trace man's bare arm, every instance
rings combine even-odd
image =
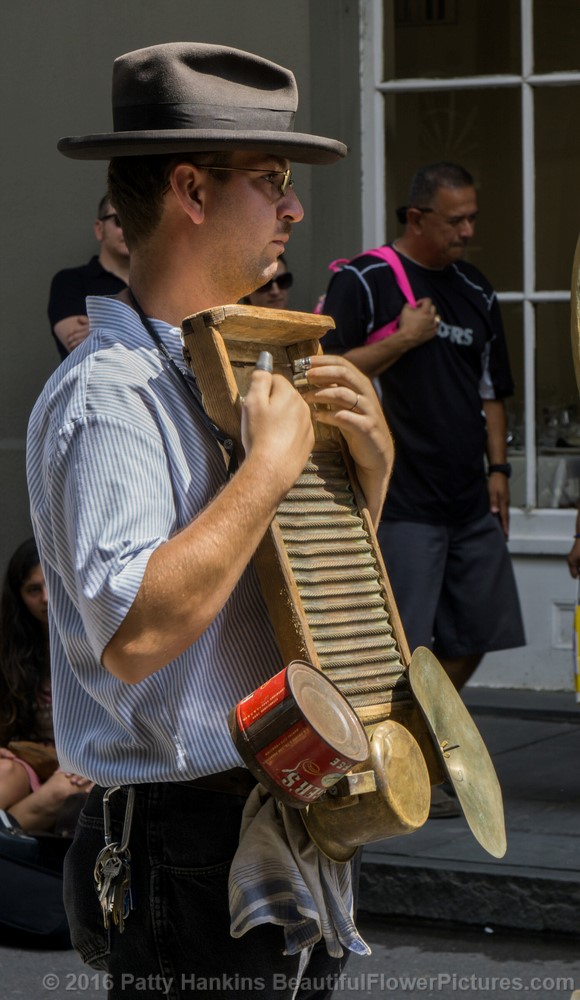
[[[88,336],[89,332],[89,321],[87,315],[69,316],[56,323],[53,329],[56,336],[66,349],[70,352]]]
[[[505,406],[503,400],[485,399],[482,404],[486,419],[487,433],[487,445],[486,450],[489,464],[505,464],[507,451],[506,421]],[[491,512],[499,516],[504,533],[507,538],[509,531],[509,513],[510,495],[508,478],[502,472],[495,472],[490,474],[488,485]]]
[[[313,435],[309,409],[295,389],[283,377],[255,371],[243,410],[243,433],[246,456],[238,471],[223,489],[189,526],[163,544],[151,555],[135,600],[123,622],[104,650],[102,662],[109,671],[126,683],[136,683],[168,664],[200,637],[225,604],[264,535],[282,498],[298,478],[312,449]]]
[[[423,299],[414,307],[406,304],[401,313],[400,325],[396,332],[376,342],[351,349],[344,355],[364,373],[370,378],[374,378],[392,366],[408,351],[433,338],[436,332],[438,324],[435,308],[430,299]]]
[[[255,371],[242,411],[242,431],[246,457],[235,476],[187,528],[160,546],[150,557],[140,588],[131,609],[103,653],[103,665],[127,684],[138,682],[180,655],[203,633],[225,604],[265,533],[281,501],[302,472],[314,443],[311,416],[306,401],[327,404],[314,412],[315,419],[338,427],[346,438],[371,515],[376,524],[380,515],[393,460],[392,440],[372,383],[343,357],[313,356],[309,380],[312,386],[303,399],[285,378]]]

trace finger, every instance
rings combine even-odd
[[[72,784],[78,787],[82,787],[87,784],[89,779],[78,775],[72,774],[69,778]]]
[[[363,401],[361,394],[352,389],[348,388],[346,393],[341,389],[341,396],[335,396],[335,404],[338,410],[343,410],[348,413],[360,413]],[[322,396],[323,392],[317,395]]]
[[[442,320],[437,310],[437,306],[431,302],[429,309],[429,313],[432,319],[438,324]]]
[[[310,368],[308,372],[308,381],[323,385],[338,384],[343,386],[352,387],[360,391],[367,380],[365,376],[350,362],[341,356],[325,355],[315,355],[310,360]]]
[[[364,395],[353,388],[341,386],[342,387],[331,387],[327,389],[323,388],[308,394],[308,398],[317,404],[323,404],[332,408],[335,412],[361,414],[365,408],[365,402]]]
[[[250,385],[246,399],[252,397],[263,400],[269,397],[272,388],[273,374],[273,362],[272,355],[266,351],[260,352],[260,354],[250,378]]]
[[[265,371],[273,374],[273,357],[271,353],[265,350],[260,353],[254,369],[257,371]]]

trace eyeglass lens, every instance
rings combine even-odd
[[[275,282],[281,290],[287,290],[292,286],[293,280],[293,276],[291,272],[285,272],[280,275],[272,279],[258,289],[259,292],[269,292]]]

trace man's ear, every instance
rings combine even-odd
[[[104,224],[102,220],[98,219],[94,221],[94,232],[96,240],[100,243],[103,241],[104,235]]]
[[[422,225],[421,225],[423,214],[420,209],[411,207],[407,209],[407,224],[412,229],[413,233],[417,235],[421,233],[422,229]]]
[[[207,172],[190,163],[184,162],[173,167],[170,178],[170,185],[177,200],[182,208],[195,224],[203,223],[205,212],[205,202],[207,186]]]

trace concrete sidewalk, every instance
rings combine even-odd
[[[413,834],[370,845],[364,850],[359,909],[372,915],[416,917],[484,926],[580,935],[580,708],[573,693],[467,689],[462,694],[492,757],[503,792],[508,845],[505,857],[499,861],[486,853],[475,840],[464,819],[429,819],[422,829]]]

